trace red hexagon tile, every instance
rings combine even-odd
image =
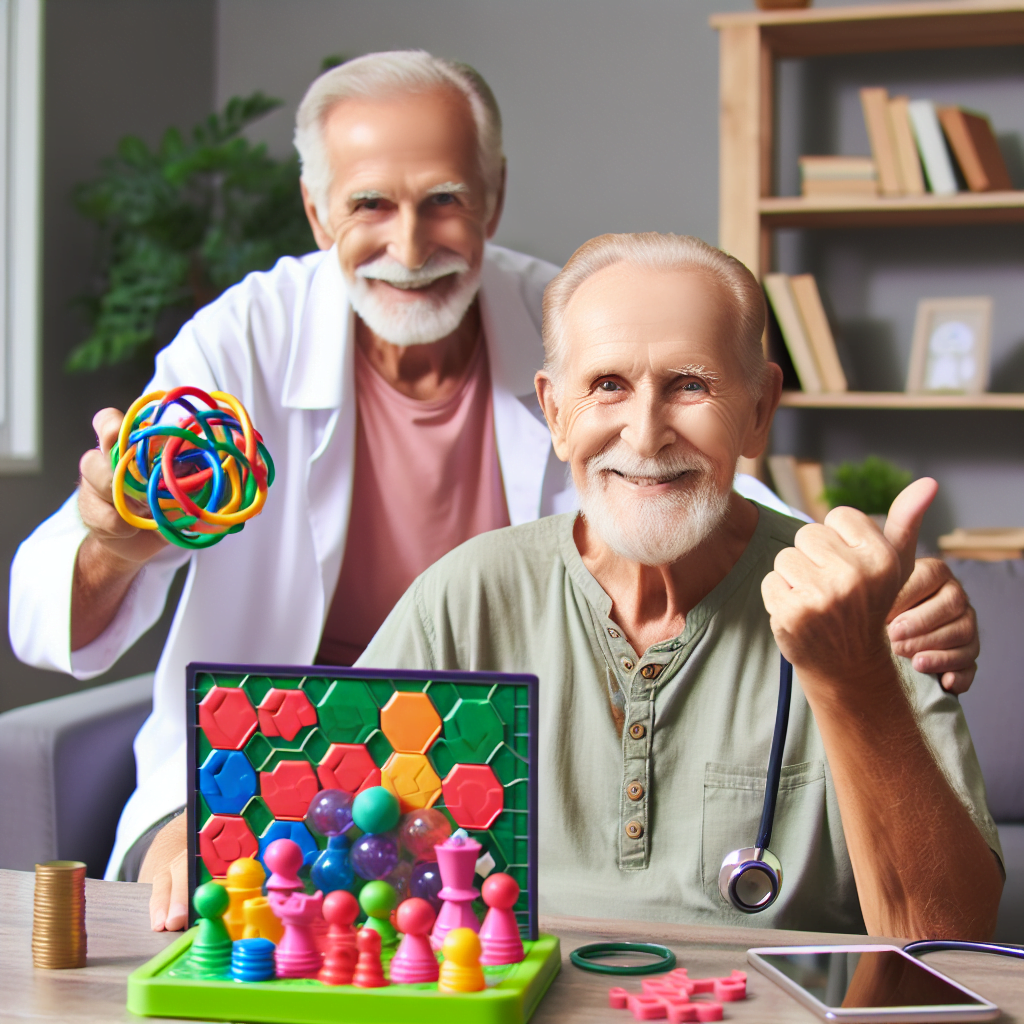
[[[299,690],[289,690],[273,688],[267,692],[257,709],[260,728],[266,736],[277,736],[291,742],[303,727],[317,724],[317,715],[306,694]]]
[[[338,788],[354,794],[375,786],[381,785],[381,771],[375,764],[367,748],[362,744],[333,743],[329,748],[317,767],[317,774],[322,788]]]
[[[475,830],[488,829],[502,811],[504,804],[504,789],[489,766],[478,764],[457,764],[449,773],[442,783],[442,788],[445,806],[460,827]]]
[[[240,688],[216,686],[210,689],[198,706],[198,722],[211,746],[217,749],[241,750],[257,728],[257,714],[245,693]]]
[[[235,860],[244,857],[255,857],[258,852],[258,842],[242,817],[223,815],[212,815],[206,822],[199,833],[199,852],[205,866],[213,877],[224,877],[230,864]]]
[[[311,765],[306,760],[281,760],[271,772],[260,772],[260,794],[276,819],[303,820],[310,803],[321,787]]]
[[[395,692],[380,711],[380,728],[394,749],[400,753],[424,753],[441,731],[442,722],[429,696],[425,693],[405,692]]]

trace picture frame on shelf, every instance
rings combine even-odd
[[[917,308],[906,391],[912,393],[980,394],[987,390],[989,380],[992,307],[992,298],[987,296],[951,298],[925,298],[920,300]]]

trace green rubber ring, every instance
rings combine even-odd
[[[675,954],[665,946],[651,943],[621,942],[589,943],[570,952],[570,961],[577,967],[586,971],[611,975],[639,975],[665,972],[674,969],[677,962]],[[623,954],[646,954],[661,957],[653,963],[629,966],[602,964],[593,962],[594,958]]]

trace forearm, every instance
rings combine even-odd
[[[120,558],[89,535],[79,548],[74,572],[71,601],[71,650],[76,651],[91,643],[104,632],[113,620],[142,565],[138,562]]]
[[[821,687],[815,698],[808,694],[825,745],[866,926],[870,934],[903,937],[989,938],[993,930],[1003,881],[995,857],[941,771],[920,730],[895,666],[884,658],[861,681],[844,680],[842,687]]]

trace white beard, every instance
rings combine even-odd
[[[411,270],[389,256],[382,256],[357,268],[354,279],[349,282],[349,298],[356,313],[375,334],[387,342],[402,347],[435,342],[449,335],[458,327],[479,290],[481,267],[471,270],[466,260],[453,253],[442,250],[432,255],[422,268]],[[411,302],[407,300],[390,300],[371,287],[370,280],[381,280],[396,285],[426,285],[448,275],[455,275],[455,286],[442,298],[427,293]]]
[[[624,559],[650,566],[671,564],[699,546],[721,524],[728,510],[730,489],[722,492],[718,489],[711,461],[697,452],[683,453],[675,449],[651,458],[641,458],[622,439],[586,462],[583,486],[578,488],[580,510],[600,539]],[[641,498],[622,493],[619,487],[610,495],[608,475],[612,470],[628,477],[671,479],[688,470],[693,479],[665,494]]]

